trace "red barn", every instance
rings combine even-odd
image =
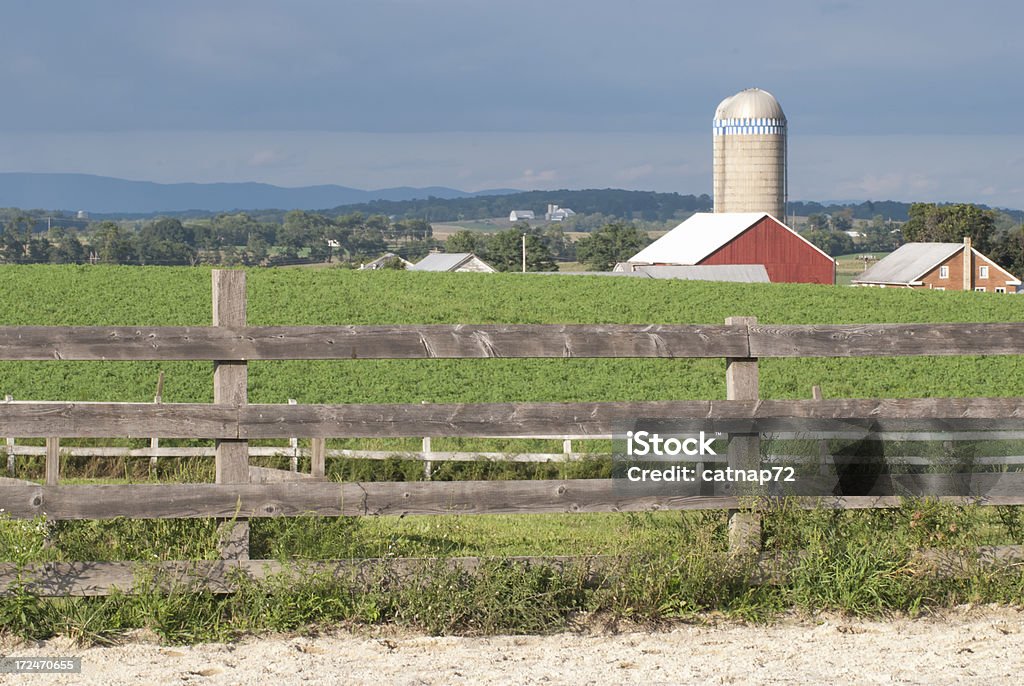
[[[660,265],[764,265],[771,282],[835,284],[835,262],[833,258],[767,213],[696,213],[631,258],[629,263]]]

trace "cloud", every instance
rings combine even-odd
[[[516,183],[524,184],[528,187],[532,187],[531,184],[547,184],[554,181],[558,178],[557,172],[552,169],[537,171],[530,169],[525,169],[520,176]]]
[[[632,182],[651,176],[655,171],[654,165],[648,163],[636,166],[627,167],[617,172],[615,176],[619,181]]]

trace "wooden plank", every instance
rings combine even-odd
[[[392,516],[452,514],[528,514],[749,508],[763,500],[730,496],[698,496],[699,484],[633,484],[621,479],[582,479],[578,480],[335,483],[309,481],[260,485],[162,484],[43,486],[11,480],[0,481],[0,499],[10,517],[22,519],[45,515],[56,520],[130,518],[252,518],[316,514],[324,516]],[[961,503],[981,501],[985,504],[1024,504],[1023,474],[971,475],[983,496],[938,496],[939,500]],[[810,496],[792,499],[803,507],[871,508],[900,506],[901,496],[868,495],[860,496]],[[777,502],[769,497],[763,503]]]
[[[591,438],[610,435],[623,426],[640,419],[676,422],[679,429],[731,433],[783,432],[942,431],[1020,429],[1024,416],[1024,399],[927,399],[780,400],[744,401],[658,401],[590,403],[536,403],[381,405],[250,405],[240,409],[239,435],[253,440],[294,435],[305,437],[403,437],[433,435],[483,437]]]
[[[212,270],[213,296],[213,326],[244,326],[246,317],[246,272],[238,270]],[[218,360],[214,362],[214,404],[242,406],[247,402],[247,366],[245,362]],[[218,441],[216,448],[216,483],[247,483],[249,479],[248,462],[248,445],[245,440],[223,439]]]
[[[898,324],[843,325],[751,325],[750,330],[750,355],[754,357],[827,357],[957,355],[1024,355],[1024,323],[1010,323]]]
[[[758,360],[753,357],[726,357],[726,375],[727,399],[734,401],[755,401],[759,399],[759,373]],[[729,550],[735,554],[758,552],[761,546],[761,520],[759,515],[731,509],[728,516]],[[729,435],[728,446],[728,467],[734,469],[757,469],[760,465],[760,433],[738,433]],[[757,317],[728,317],[725,324],[749,327],[756,325]],[[732,484],[726,483],[726,492],[730,492]]]
[[[325,476],[326,466],[326,456],[327,454],[325,438],[313,438],[311,441],[311,476],[321,478]]]
[[[240,270],[212,270],[213,327],[240,327],[246,324],[246,273]],[[251,478],[248,460],[248,443],[245,439],[219,438],[216,442],[215,471],[216,484],[248,484]],[[245,361],[215,360],[213,380],[214,388],[214,404],[244,406],[247,401],[247,365]],[[249,559],[249,522],[238,517],[237,511],[230,519],[221,523],[218,530],[220,552],[223,559]]]
[[[636,419],[675,420],[697,429],[730,433],[831,431],[848,432],[860,429],[891,432],[1020,431],[1024,423],[1024,398],[912,398],[908,399],[861,399],[722,401],[667,401],[562,403],[318,405],[248,405],[237,408],[205,404],[19,402],[0,404],[0,424],[6,432],[22,436],[111,437],[223,438],[256,439],[299,437],[407,437],[438,436],[556,438],[591,438],[611,436],[618,428]]]
[[[564,357],[568,358],[701,357],[747,356],[748,352],[746,328],[715,325],[624,325],[610,324],[492,325],[286,326],[249,327],[243,322],[211,327],[66,327],[20,326],[0,327],[0,360],[264,360],[486,358]],[[224,315],[229,311],[218,308],[216,314]],[[224,271],[229,274],[244,274],[239,271]]]
[[[254,466],[249,465],[249,472],[250,477],[249,483],[256,484],[260,484],[301,481],[306,482],[313,480],[324,480],[323,477],[318,477],[308,474],[279,469]]]
[[[45,475],[45,483],[49,486],[57,485],[59,480],[60,464],[60,445],[59,438],[50,436],[46,438]]]
[[[148,438],[155,434],[168,438],[196,438],[237,437],[238,410],[232,407],[219,407],[207,404],[97,403],[65,402],[14,402],[0,404],[0,424],[6,432],[25,437],[57,435],[67,438],[117,437]]]
[[[0,360],[202,360],[371,359],[591,357],[828,357],[950,355],[1024,355],[1024,323],[955,323],[951,324],[751,325],[748,342],[746,327],[708,325],[446,325],[248,327],[228,325],[220,327],[70,327],[20,326],[0,327]]]
[[[7,471],[9,476],[12,477],[15,475],[16,459],[16,449],[15,438],[9,435],[5,437],[5,445],[7,460]],[[9,403],[13,401],[13,396],[6,393],[4,401],[5,403]]]
[[[585,572],[589,583],[601,582],[599,572],[605,569],[613,558],[606,556],[509,556],[500,558],[472,557],[434,558],[373,558],[357,560],[297,560],[284,563],[276,560],[223,560],[136,562],[128,561],[106,562],[61,562],[30,565],[22,569],[11,563],[0,563],[0,597],[9,594],[11,588],[24,581],[29,592],[41,596],[103,596],[116,590],[128,594],[148,591],[155,585],[163,591],[174,589],[189,592],[204,590],[219,594],[235,592],[240,573],[255,581],[270,579],[303,582],[313,578],[350,580],[357,585],[374,585],[382,576],[398,581],[416,581],[442,570],[457,570],[476,574],[489,563],[498,562],[503,565],[541,566],[556,571],[571,568]]]

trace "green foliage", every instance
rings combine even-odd
[[[553,255],[539,230],[530,228],[527,224],[520,224],[508,230],[496,233],[487,239],[483,258],[496,269],[501,272],[509,271],[514,272],[521,271],[523,267],[524,234],[525,236],[526,271],[534,272],[543,271],[558,271]]]
[[[487,243],[487,235],[478,231],[463,230],[455,233],[449,236],[445,243],[446,252],[453,253],[472,253],[480,256],[485,255]]]
[[[902,227],[903,236],[909,242],[936,242],[961,243],[964,237],[971,237],[973,248],[987,254],[993,246],[996,214],[991,210],[985,210],[971,204],[939,205],[932,203],[913,203],[910,208],[908,221]]]
[[[591,269],[597,271],[610,271],[616,263],[628,260],[649,242],[647,236],[633,225],[622,222],[613,222],[605,225],[596,231],[578,241],[577,246],[578,259],[583,262]]]
[[[854,248],[853,239],[848,235],[840,231],[823,228],[812,228],[802,233],[803,237],[831,256],[843,255],[853,252]]]

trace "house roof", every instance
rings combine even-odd
[[[413,264],[392,252],[388,252],[372,261],[363,265],[362,269],[374,269],[393,259],[399,259],[407,268]]]
[[[411,270],[439,272],[453,271],[467,262],[473,259],[479,259],[472,253],[431,253],[422,260],[408,269]]]
[[[696,213],[632,257],[629,262],[640,262],[685,265],[695,265],[735,238],[765,217],[770,217],[786,230],[791,232],[823,255],[828,255],[771,215],[763,212],[751,213]]]
[[[859,276],[852,281],[856,283],[908,284],[917,281],[925,274],[938,265],[951,257],[965,246],[960,243],[921,243],[906,243],[870,267]]]

